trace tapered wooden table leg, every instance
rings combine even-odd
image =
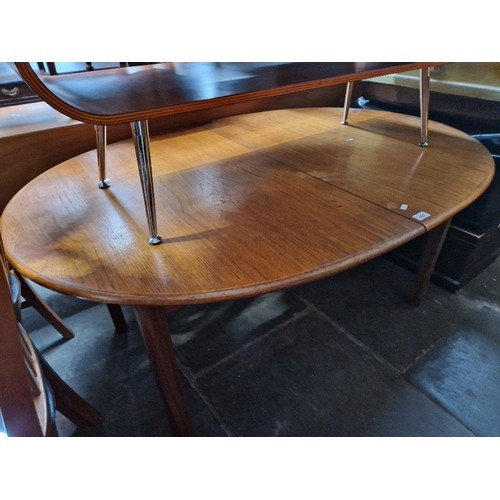
[[[114,304],[107,304],[108,311],[111,317],[114,326],[117,333],[122,333],[128,331],[128,326],[121,306]]]
[[[159,387],[174,425],[177,434],[181,436],[192,436],[192,429],[181,384],[181,379],[174,350],[169,333],[166,316],[166,308],[153,306],[134,306],[139,325]]]
[[[411,292],[408,298],[408,302],[414,306],[419,306],[425,293],[436,263],[451,223],[451,219],[449,219],[426,234],[426,242],[415,281]]]

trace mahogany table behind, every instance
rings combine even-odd
[[[185,436],[192,433],[167,323],[167,311],[182,305],[242,298],[295,286],[336,274],[380,255],[426,232],[439,235],[429,247],[428,261],[417,281],[416,296],[421,294],[451,217],[481,194],[492,179],[494,168],[490,153],[481,144],[460,131],[431,121],[432,145],[425,149],[417,145],[420,123],[416,118],[383,112],[352,109],[349,126],[340,125],[342,109],[316,108],[264,112],[222,119],[204,126],[155,138],[150,145],[155,159],[155,179],[158,207],[158,225],[163,236],[162,245],[150,246],[143,239],[144,214],[132,140],[108,147],[108,166],[115,180],[110,190],[95,189],[95,150],[67,161],[35,178],[12,199],[2,215],[0,228],[10,262],[18,272],[39,284],[59,292],[92,300],[133,306],[163,396],[178,433]]]

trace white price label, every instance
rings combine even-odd
[[[431,216],[431,214],[422,211],[418,213],[413,215],[412,217],[418,220],[423,220]]]

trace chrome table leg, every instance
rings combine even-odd
[[[99,188],[105,189],[110,187],[110,180],[106,176],[106,160],[107,130],[105,125],[95,125],[96,138],[97,146],[97,155],[99,174]]]
[[[347,84],[345,98],[344,105],[343,118],[341,122],[342,125],[348,125],[348,118],[349,110],[351,103],[353,86],[353,82],[348,82]]]
[[[421,141],[417,144],[422,147],[427,147],[428,145],[427,138],[428,140],[428,124],[429,104],[430,88],[429,84],[430,78],[431,68],[424,68],[420,70],[420,103],[421,125]]]
[[[132,122],[131,125],[134,141],[141,183],[145,206],[149,232],[149,244],[154,245],[161,243],[161,238],[157,232],[156,209],[155,204],[154,187],[149,140],[149,130],[147,120]]]

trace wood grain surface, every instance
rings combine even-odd
[[[418,148],[419,120],[401,115],[361,110],[352,113],[351,126],[340,126],[341,110],[333,107],[257,113],[219,120],[207,126],[157,137],[152,142],[158,225],[164,243],[153,247],[146,243],[146,222],[133,145],[129,140],[108,147],[108,170],[112,183],[110,190],[98,190],[95,152],[86,153],[63,163],[35,179],[12,199],[1,218],[1,229],[10,261],[21,274],[59,292],[111,303],[146,305],[170,305],[215,301],[249,296],[301,284],[340,272],[386,252],[439,225],[485,190],[493,174],[493,163],[487,151],[473,139],[449,127],[430,123],[430,148]],[[418,211],[427,211],[432,215],[422,222],[410,216]],[[407,203],[412,210],[403,211],[400,204]]]

